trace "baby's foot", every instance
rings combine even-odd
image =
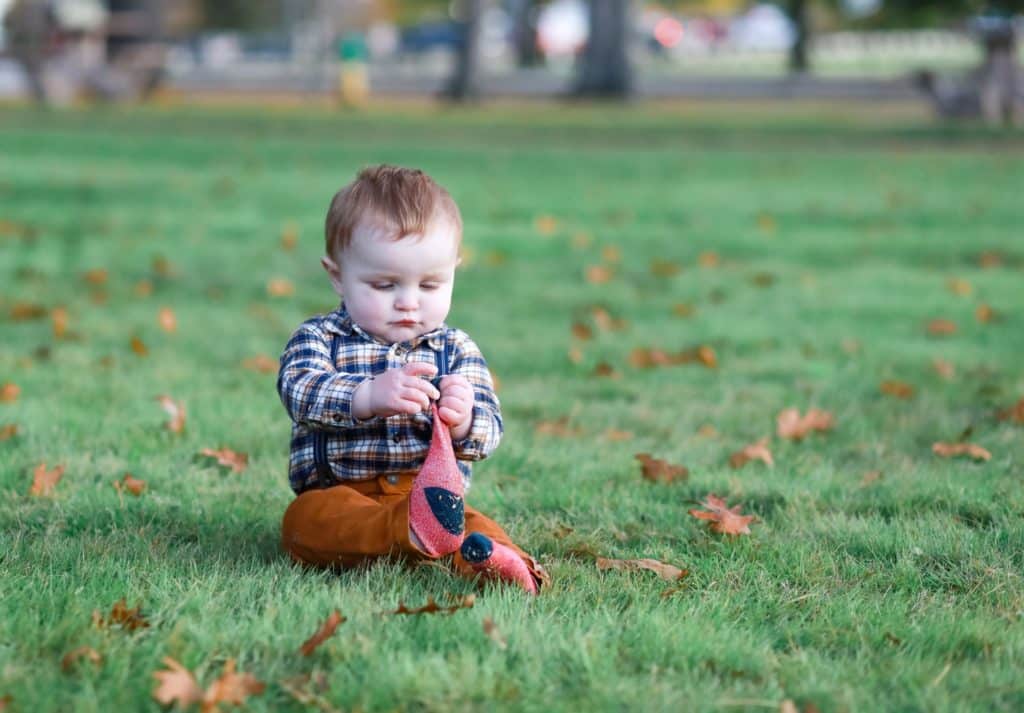
[[[455,552],[463,541],[464,523],[463,480],[456,463],[448,427],[441,421],[435,403],[432,407],[433,415],[433,434],[427,456],[414,482],[409,501],[410,540],[421,550],[434,557],[439,557]]]
[[[460,551],[463,558],[475,571],[488,579],[498,579],[516,583],[532,594],[537,594],[537,583],[523,559],[511,547],[495,542],[480,532],[474,532],[465,538]]]

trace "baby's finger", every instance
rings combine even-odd
[[[400,394],[401,401],[410,402],[416,404],[418,408],[414,413],[429,408],[429,400],[426,394],[421,390],[414,388],[405,388]]]
[[[423,376],[434,376],[437,371],[437,367],[429,362],[413,361],[405,364],[402,368],[402,372],[407,375],[416,377]]]
[[[440,398],[441,394],[429,381],[420,378],[416,378],[405,382],[407,387],[417,389],[423,392],[431,400],[436,400]]]
[[[438,410],[439,416],[444,423],[451,425],[459,422],[459,414],[455,411],[447,407],[443,407]]]

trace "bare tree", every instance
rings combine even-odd
[[[632,26],[631,0],[589,0],[590,32],[580,65],[577,79],[571,93],[579,97],[597,97],[624,98],[630,95],[633,89],[633,77],[628,55],[628,40]]]
[[[467,101],[480,97],[480,41],[482,17],[485,7],[485,0],[460,0],[459,22],[461,39],[458,49],[454,71],[443,91],[443,97],[453,101]]]

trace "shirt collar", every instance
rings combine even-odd
[[[338,334],[349,336],[355,335],[366,341],[391,346],[385,342],[370,335],[352,320],[343,301],[338,309],[326,315],[323,323],[326,330]],[[442,351],[447,330],[447,325],[442,323],[439,327],[404,343],[413,349],[425,342],[435,351]]]

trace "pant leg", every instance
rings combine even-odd
[[[345,485],[339,485],[327,489],[306,491],[295,498],[285,511],[282,524],[282,546],[295,560],[306,564],[325,567],[338,566],[353,566],[374,557],[392,554],[403,554],[418,557],[423,555],[409,542],[408,497],[390,497],[379,499],[365,495]]]
[[[483,534],[492,540],[507,546],[514,550],[524,561],[537,583],[539,588],[550,584],[550,577],[544,568],[531,556],[514,544],[502,527],[485,515],[467,506],[465,510],[465,532],[467,536],[475,532]],[[466,576],[473,576],[475,573],[471,565],[463,559],[459,551],[453,554],[453,565],[458,572]]]

